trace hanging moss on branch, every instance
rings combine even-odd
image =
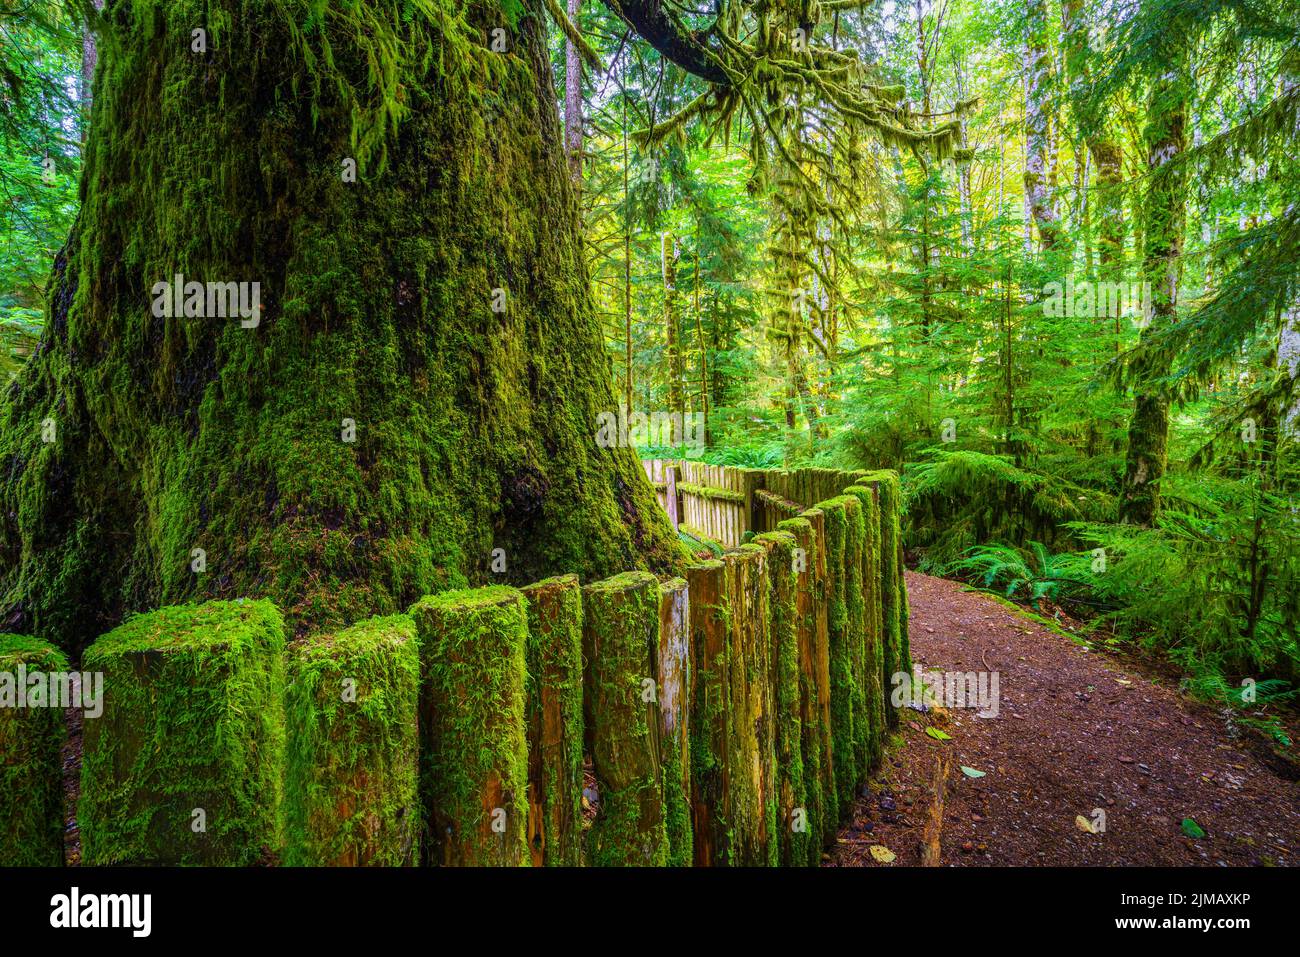
[[[133,618],[94,643],[84,654],[83,670],[103,672],[103,714],[84,723],[79,819],[85,864],[249,865],[270,860],[281,844],[281,800],[284,753],[284,622],[277,608],[267,601],[215,601],[200,605],[170,607]]]
[[[312,866],[414,866],[419,860],[420,814],[418,796],[419,745],[418,722],[419,655],[413,622],[404,615],[369,620],[338,633],[291,646],[287,667],[286,712],[287,733],[284,864]]]
[[[66,736],[63,709],[47,698],[35,703],[28,699],[25,707],[18,707],[16,700],[0,702],[0,867],[60,867],[64,860],[64,827],[61,749]],[[0,634],[0,675],[10,684],[9,691],[18,694],[20,667],[47,675],[68,672],[68,663],[64,655],[48,643],[23,635]]]
[[[422,751],[420,785],[425,824],[424,842],[426,863],[447,866],[522,866],[530,863],[527,845],[527,755],[525,699],[527,621],[524,596],[506,585],[444,592],[421,600],[409,610],[419,637],[421,668],[419,720]]]
[[[528,605],[527,677],[529,772],[529,809],[528,840],[533,866],[579,866],[582,862],[583,715],[582,600],[577,576],[565,575],[530,585],[522,589]]]

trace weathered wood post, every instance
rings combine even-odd
[[[765,473],[759,469],[746,468],[739,470],[739,485],[744,497],[743,506],[743,513],[744,519],[741,533],[747,531],[758,532],[765,531],[761,502],[756,499],[755,492],[764,486]]]
[[[758,535],[754,541],[767,549],[770,586],[770,642],[772,657],[770,672],[773,691],[773,719],[776,780],[775,796],[778,813],[779,861],[784,866],[802,866],[808,863],[810,841],[819,844],[820,834],[810,826],[803,760],[801,693],[799,590],[796,556],[797,540],[789,531],[771,531]]]
[[[690,812],[690,741],[689,736],[690,656],[689,588],[686,579],[674,578],[659,585],[659,624],[657,653],[655,658],[660,724],[660,760],[663,776],[664,802],[669,850],[668,865],[689,867],[693,861],[692,831]]]
[[[130,864],[245,866],[267,860],[280,848],[284,750],[284,671],[285,625],[278,609],[268,601],[213,601],[200,605],[168,607],[132,618],[94,643],[83,655],[83,671],[103,673],[102,716],[84,721],[79,817],[83,862],[93,865]]]
[[[421,789],[426,821],[426,861],[449,866],[517,866],[530,864],[527,842],[527,754],[525,700],[527,619],[523,594],[512,587],[494,586],[445,592],[423,598],[410,609],[420,641],[421,663],[420,727],[423,751]]]
[[[593,759],[599,797],[598,812],[591,831],[590,862],[597,866],[661,866],[668,862],[669,844],[666,831],[659,738],[660,722],[653,660],[658,643],[659,613],[659,582],[649,572],[629,572],[584,587],[584,651],[589,667],[589,682],[584,690],[591,702]]]
[[[292,866],[415,866],[419,860],[420,805],[418,795],[419,748],[418,721],[419,658],[414,624],[406,615],[370,619],[332,635],[319,636],[290,646],[286,671],[285,864]]]
[[[688,566],[689,614],[692,694],[689,715],[691,801],[695,866],[717,866],[732,863],[731,817],[727,803],[729,774],[727,745],[732,714],[727,659],[731,611],[724,562],[711,560]]]
[[[781,521],[778,528],[793,535],[796,545],[793,554],[793,564],[796,575],[795,613],[798,650],[802,769],[809,837],[806,864],[815,866],[819,865],[823,842],[834,824],[827,824],[828,801],[834,801],[834,786],[830,752],[830,732],[824,706],[821,676],[829,671],[825,633],[818,641],[817,544],[812,523],[806,516]]]
[[[891,685],[887,682],[894,674],[910,672],[911,664],[908,636],[908,604],[904,572],[901,529],[901,487],[897,473],[891,470],[881,470],[869,473],[859,481],[876,489],[879,503],[881,536],[881,579],[884,660],[883,673],[888,677],[884,692],[888,696]],[[897,709],[887,706],[886,715],[890,728],[896,728],[898,723]]]
[[[846,493],[857,497],[862,504],[864,531],[861,574],[864,603],[864,617],[867,709],[871,735],[870,739],[871,747],[867,755],[867,770],[875,769],[881,761],[888,728],[885,712],[889,688],[889,675],[884,674],[884,657],[881,603],[880,536],[879,509],[876,490],[866,485],[849,486]]]
[[[64,864],[64,834],[61,748],[65,737],[63,706],[50,698],[49,683],[52,677],[68,674],[68,663],[64,655],[48,642],[22,635],[0,634],[0,680],[7,686],[0,690],[0,867],[56,867]],[[28,700],[27,676],[32,672],[44,674],[47,682],[38,702]],[[96,693],[94,688],[83,688],[83,695]],[[27,706],[17,707],[20,694]]]
[[[813,549],[809,553],[814,614],[814,635],[817,672],[818,701],[821,714],[817,724],[822,734],[821,758],[824,810],[823,842],[835,840],[838,830],[840,811],[834,764],[833,745],[834,734],[831,713],[831,697],[829,621],[832,589],[825,512],[815,507],[804,511],[800,517],[808,521],[812,530]]]
[[[729,789],[735,847],[734,862],[741,865],[759,866],[775,864],[778,853],[773,708],[770,635],[768,625],[768,584],[765,548],[751,543],[725,555],[731,611],[731,637],[728,655],[732,718],[729,728]]]
[[[818,503],[825,519],[827,563],[830,586],[828,632],[829,641],[831,721],[836,790],[840,813],[846,813],[852,804],[855,785],[859,777],[855,753],[854,704],[856,694],[853,678],[852,640],[848,596],[847,577],[845,572],[846,546],[849,537],[845,500],[838,497]]]
[[[523,587],[528,617],[527,661],[528,819],[527,837],[533,866],[579,866],[582,862],[583,711],[582,598],[577,575],[564,575]]]
[[[862,502],[855,496],[846,494],[841,497],[844,503],[846,532],[844,569],[850,658],[853,681],[853,746],[856,771],[855,788],[866,778],[870,765],[870,755],[874,746],[869,707],[869,681],[866,668],[866,628],[865,605],[862,584],[862,559],[865,534]]]

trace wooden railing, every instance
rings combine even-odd
[[[881,754],[896,714],[887,701],[892,674],[909,669],[895,473],[740,470],[682,461],[646,463],[665,509],[682,530],[726,546],[720,558],[698,561],[667,582],[639,570],[584,585],[569,575],[523,587],[492,586],[429,595],[403,615],[372,619],[336,633],[289,645],[281,613],[268,601],[242,601],[171,607],[133,618],[88,648],[82,669],[104,674],[103,716],[85,719],[78,816],[85,864],[553,865],[816,865]],[[29,797],[58,795],[63,766],[48,709],[0,709],[0,768],[13,769],[0,796],[0,864],[62,860],[61,801]],[[58,654],[38,640],[2,636],[0,671],[60,662]]]

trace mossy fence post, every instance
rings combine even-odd
[[[798,608],[797,539],[788,530],[759,534],[754,541],[768,550],[767,563],[770,586],[771,684],[773,691],[773,715],[775,762],[777,774],[775,793],[779,842],[779,862],[785,866],[801,866],[808,863],[810,842],[819,843],[821,835],[810,826],[803,757],[800,645],[799,635],[801,623]]]
[[[26,673],[42,672],[49,683],[54,674],[68,675],[67,658],[51,644],[32,637],[0,633],[0,679],[9,684],[0,700],[0,867],[61,866],[64,861],[64,828],[61,748],[66,735],[63,709],[55,701],[44,698],[37,703],[27,698]],[[17,707],[19,693],[25,696],[24,707]],[[83,689],[83,694],[93,693],[92,689]]]
[[[659,625],[655,675],[660,719],[660,751],[670,866],[690,866],[694,860],[690,810],[690,748],[689,731],[690,673],[689,592],[687,580],[675,578],[659,585]]]
[[[733,862],[746,867],[774,864],[778,851],[770,637],[768,625],[768,585],[765,548],[750,543],[724,555],[731,612],[728,670],[731,714],[728,731],[728,800],[734,844]]]
[[[732,863],[731,815],[727,804],[729,771],[727,747],[731,710],[728,653],[731,613],[726,567],[722,561],[710,560],[687,567],[692,688],[689,717],[691,802],[694,858],[696,866],[718,866]]]
[[[103,715],[84,723],[79,815],[83,860],[88,864],[249,865],[270,860],[281,845],[281,799],[284,756],[283,708],[285,627],[280,612],[268,601],[214,601],[199,605],[168,607],[130,619],[86,649],[82,670],[103,673]]]
[[[504,585],[445,592],[423,598],[410,609],[419,636],[421,663],[420,726],[423,753],[421,783],[426,829],[426,861],[451,866],[516,866],[530,864],[527,843],[527,752],[525,710],[527,617],[523,593]]]
[[[585,693],[589,701],[593,761],[599,799],[598,811],[590,833],[590,863],[597,865],[661,866],[669,859],[659,747],[659,719],[653,658],[658,645],[659,615],[659,582],[649,572],[628,572],[584,587],[584,652],[589,672]]]
[[[577,575],[565,575],[523,587],[528,609],[527,670],[527,714],[529,814],[527,836],[534,866],[579,866],[583,859],[582,833],[583,729],[582,597]]]
[[[414,624],[406,615],[371,619],[332,635],[318,636],[289,646],[286,681],[285,865],[315,866],[413,866],[419,862],[420,807],[418,793],[419,753],[418,717],[419,656]]]
[[[862,572],[865,533],[863,503],[855,496],[847,494],[840,497],[844,504],[846,533],[843,571],[848,622],[848,635],[852,677],[853,735],[854,762],[856,771],[855,787],[865,779],[871,767],[871,755],[877,730],[871,723],[870,682],[867,671],[865,596],[863,587]]]
[[[901,487],[898,474],[890,469],[867,473],[859,482],[875,489],[878,496],[881,537],[881,576],[883,647],[884,658],[882,672],[885,677],[884,695],[889,696],[893,674],[909,672],[911,666],[908,627],[909,610],[904,573],[901,528]],[[888,725],[892,729],[898,726],[898,710],[888,705],[885,709]]]
[[[821,773],[823,804],[823,842],[833,841],[837,833],[840,810],[834,763],[834,735],[831,706],[831,680],[829,622],[833,585],[829,569],[829,556],[825,512],[813,506],[799,516],[809,522],[812,535],[812,549],[808,554],[813,612],[813,637],[820,718],[816,725],[821,733]]]
[[[845,493],[859,498],[863,511],[863,541],[861,571],[864,606],[865,667],[865,686],[869,724],[871,729],[870,749],[866,756],[868,770],[877,767],[882,759],[888,728],[886,712],[891,678],[884,670],[884,637],[882,621],[881,540],[878,491],[866,485],[853,485]]]
[[[854,706],[855,696],[847,581],[844,571],[849,533],[844,499],[839,497],[822,501],[818,507],[824,515],[826,534],[826,551],[828,575],[828,624],[832,744],[836,791],[839,811],[844,814],[852,804],[855,786],[859,776],[856,759],[854,723]]]
[[[834,785],[830,751],[831,743],[823,680],[829,669],[825,633],[818,634],[817,554],[818,546],[813,525],[809,518],[804,515],[782,521],[778,528],[793,535],[795,542],[795,607],[799,673],[799,706],[803,781],[808,823],[807,864],[814,866],[820,863],[821,850],[827,834],[838,822],[828,820],[828,801],[834,803]]]

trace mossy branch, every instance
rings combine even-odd
[[[574,45],[584,63],[593,71],[602,72],[604,67],[600,57],[588,43],[577,26],[571,20],[564,9],[559,5],[558,0],[545,0],[548,11],[553,19],[565,35],[568,41]]]

